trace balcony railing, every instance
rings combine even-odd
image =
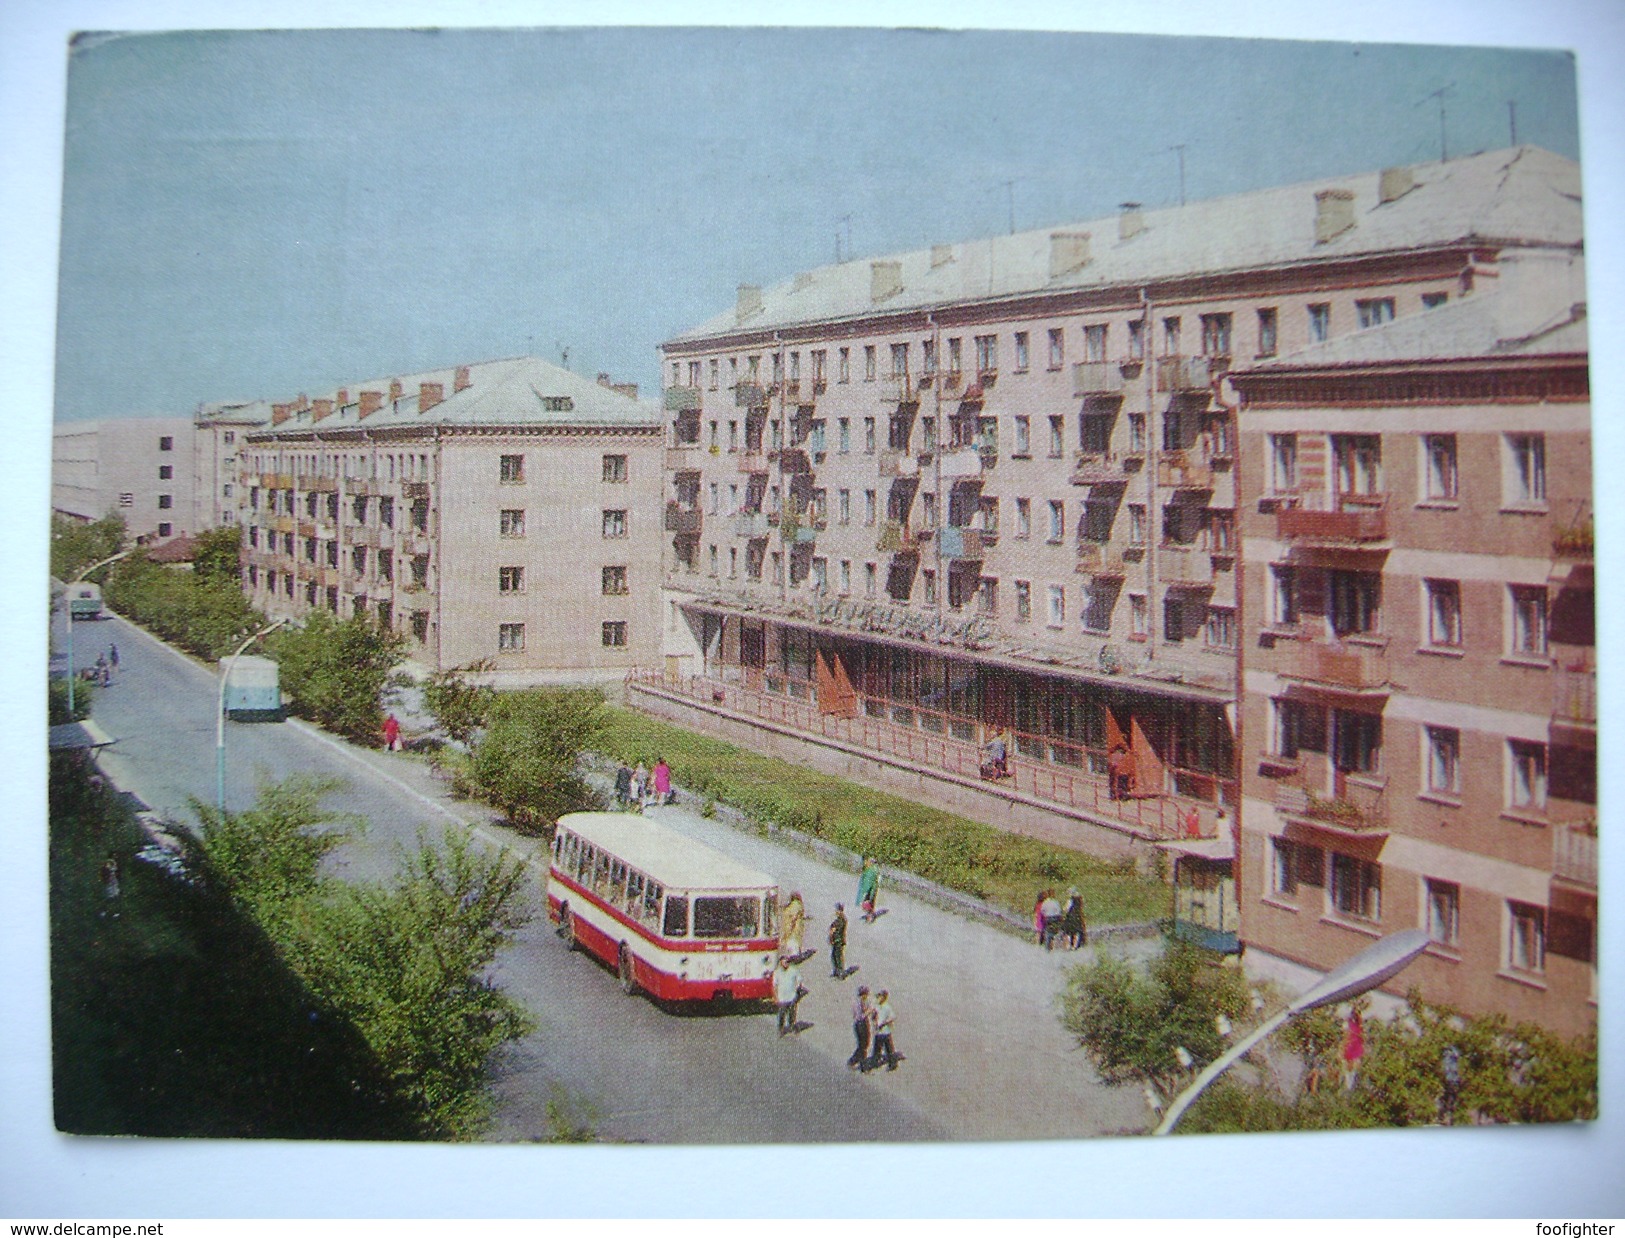
[[[1080,362],[1073,366],[1074,398],[1105,395],[1120,395],[1124,390],[1125,383],[1122,368],[1119,364],[1106,362]]]
[[[758,383],[745,381],[735,385],[734,390],[736,407],[749,409],[766,408],[768,404],[768,390]]]
[[[1157,562],[1158,574],[1162,580],[1171,584],[1193,587],[1206,587],[1214,584],[1214,571],[1210,554],[1200,548],[1165,545],[1159,548]]]
[[[1075,456],[1073,471],[1070,480],[1073,485],[1108,485],[1124,482],[1124,476],[1121,463],[1115,453],[1107,452],[1079,452]]]
[[[917,403],[919,398],[918,391],[914,383],[906,376],[883,379],[878,387],[881,401],[888,404],[908,404]]]
[[[884,478],[913,478],[918,476],[919,466],[914,456],[910,452],[894,449],[885,449],[878,454],[878,467],[879,475]]]
[[[664,393],[664,410],[674,412],[696,412],[700,410],[702,397],[699,388],[686,386],[674,386],[666,389]]]
[[[946,480],[957,480],[980,479],[984,470],[984,457],[978,444],[972,444],[951,449],[942,453],[940,460],[941,476]]]
[[[1159,392],[1190,392],[1207,390],[1211,383],[1210,358],[1201,356],[1169,356],[1156,359],[1156,385]]]
[[[939,542],[942,558],[952,561],[971,561],[980,560],[983,556],[983,539],[981,530],[948,525],[942,530]]]
[[[1126,576],[1126,563],[1121,552],[1112,550],[1102,543],[1083,539],[1078,545],[1078,557],[1075,571],[1079,573],[1101,578],[1118,579]]]
[[[1598,881],[1598,836],[1594,824],[1581,825],[1559,825],[1553,831],[1553,847],[1552,870],[1554,877],[1572,883],[1596,888]]]
[[[669,471],[689,471],[699,469],[706,451],[698,441],[678,443],[667,447],[664,454],[664,468]]]
[[[1561,667],[1554,669],[1552,682],[1553,696],[1552,719],[1554,724],[1576,728],[1595,728],[1597,724],[1597,698],[1595,670],[1584,666],[1575,668]]]
[[[1213,486],[1213,475],[1210,466],[1181,451],[1167,453],[1158,459],[1158,486],[1180,490],[1211,490]]]
[[[904,521],[888,519],[880,523],[877,536],[877,551],[884,553],[917,553],[920,545],[919,538],[913,529]]]
[[[1386,656],[1383,650],[1358,646],[1342,646],[1310,641],[1299,641],[1290,653],[1283,674],[1292,679],[1358,692],[1374,691],[1385,687],[1388,682]]]
[[[737,457],[737,468],[740,473],[747,474],[764,473],[768,471],[768,458],[766,453],[759,448],[746,450]]]
[[[687,508],[674,501],[667,503],[664,526],[667,532],[690,534],[700,533],[703,523],[703,514],[696,508]]]
[[[766,513],[759,511],[738,514],[735,518],[734,529],[735,535],[749,539],[766,538],[771,528]]]
[[[1283,781],[1275,784],[1274,807],[1283,816],[1309,822],[1341,832],[1360,834],[1383,833],[1387,827],[1387,816],[1380,788],[1360,784],[1340,774],[1337,778],[1338,789],[1329,795],[1307,789],[1300,781]]]
[[[427,499],[430,495],[430,483],[423,481],[409,481],[402,484],[402,494],[409,499]]]
[[[1277,509],[1277,534],[1280,539],[1307,545],[1324,543],[1342,545],[1384,541],[1388,537],[1386,496],[1342,496],[1336,510],[1324,510],[1308,505],[1307,500]]]

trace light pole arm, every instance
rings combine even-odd
[[[217,809],[223,818],[225,811],[225,697],[231,671],[237,660],[248,647],[272,631],[286,623],[287,619],[279,619],[245,639],[222,665],[218,695],[216,716],[217,728],[216,744],[217,754]]]
[[[1174,1101],[1153,1133],[1157,1135],[1169,1134],[1188,1108],[1215,1079],[1255,1046],[1288,1021],[1298,1011],[1289,1007],[1266,1021],[1206,1067]]]
[[[77,670],[74,661],[74,620],[72,610],[73,599],[64,589],[64,597],[68,630],[68,686],[67,690],[69,719],[71,722],[75,707],[75,681]],[[132,553],[134,549],[123,551],[85,567],[68,584],[68,588],[82,581],[90,572],[119,560]]]

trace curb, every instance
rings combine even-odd
[[[1033,928],[1025,918],[967,894],[952,889],[903,870],[881,866],[881,875],[892,887],[919,900],[1024,938],[1032,936]],[[741,831],[763,833],[806,854],[854,874],[861,870],[863,857],[838,845],[772,821],[760,822],[722,801],[712,801],[712,818]],[[1088,935],[1090,942],[1118,939],[1128,940],[1158,936],[1162,930],[1158,921],[1090,927]],[[600,753],[586,752],[581,756],[589,777],[612,782],[617,763]],[[702,811],[706,798],[673,785],[674,802]]]

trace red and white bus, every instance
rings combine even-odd
[[[565,815],[557,823],[547,884],[548,913],[571,949],[584,949],[615,968],[626,993],[643,991],[660,1000],[749,1000],[770,998],[778,955],[777,916],[778,888],[773,879],[641,815],[588,812]]]

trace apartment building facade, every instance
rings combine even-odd
[[[659,656],[660,539],[654,526],[662,491],[659,413],[627,392],[528,357],[354,384],[327,395],[271,405],[269,422],[237,440],[245,590],[268,615],[297,618],[323,607],[343,617],[365,613],[409,638],[409,658],[433,671],[489,658],[498,684],[616,679]]]
[[[266,400],[203,403],[199,406],[193,418],[194,528],[199,531],[238,524],[246,497],[243,492],[238,459],[248,432],[270,424],[272,405]]]
[[[53,431],[52,507],[57,512],[88,523],[116,513],[124,519],[130,538],[153,544],[198,531],[195,507],[194,430],[190,417],[147,416],[61,423]]]
[[[722,726],[756,726],[906,773],[920,788],[961,788],[1008,803],[1012,825],[1064,841],[1100,840],[1099,828],[1138,838],[1217,833],[1238,802],[1234,714],[1240,622],[1234,402],[1224,376],[1234,368],[1407,318],[1461,296],[1492,236],[1577,244],[1580,226],[1575,165],[1543,151],[1523,149],[1147,211],[1128,203],[1112,218],[809,271],[768,290],[742,285],[735,308],[665,343],[666,479],[665,665],[632,685],[644,704]],[[1010,778],[981,779],[983,746],[1002,735],[1011,751]],[[1131,794],[1114,799],[1106,775],[1116,749],[1131,753]]]
[[[1234,376],[1241,399],[1238,467],[1243,584],[1242,805],[1238,871],[1248,967],[1296,984],[1339,964],[1381,934],[1424,927],[1434,944],[1389,986],[1472,1012],[1499,1012],[1571,1035],[1595,1026],[1597,915],[1596,705],[1588,355],[1579,247],[1508,248],[1474,268],[1481,289],[1470,298]]]

